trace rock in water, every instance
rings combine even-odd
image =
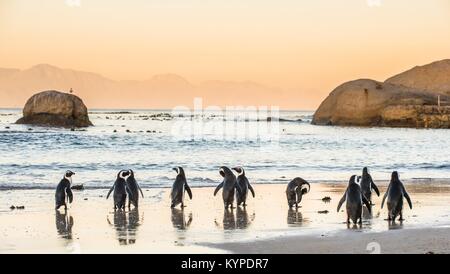
[[[28,100],[23,110],[23,117],[16,122],[18,124],[26,124],[44,126],[73,128],[74,127],[85,127],[92,126],[88,116],[88,109],[80,98],[71,94],[54,91],[45,91],[34,95]]]
[[[450,60],[445,60],[421,67],[418,67],[389,79],[385,82],[379,82],[368,79],[362,79],[345,83],[333,90],[330,94],[322,103],[314,115],[312,124],[319,125],[358,126],[373,126],[427,128],[450,128]]]

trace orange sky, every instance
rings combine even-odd
[[[116,80],[136,79],[142,80],[161,73],[177,73],[195,84],[207,80],[254,81],[270,86],[279,87],[294,94],[299,102],[299,107],[315,107],[335,87],[345,81],[357,78],[370,78],[381,80],[414,66],[450,57],[450,0],[283,0],[132,0],[128,1],[110,0],[0,0],[0,67],[25,69],[40,63],[48,63],[59,67],[95,72]]]

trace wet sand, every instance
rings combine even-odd
[[[380,210],[381,197],[374,197],[373,215],[365,213],[362,227],[346,227],[344,212],[336,213],[336,206],[344,191],[346,184],[324,183],[312,183],[312,192],[305,196],[298,211],[288,209],[284,191],[286,185],[254,185],[256,199],[249,197],[248,208],[224,211],[220,195],[213,197],[214,186],[210,188],[193,188],[194,200],[188,201],[185,210],[170,209],[169,194],[171,189],[144,189],[145,196],[139,209],[123,212],[114,212],[111,200],[106,200],[107,189],[76,191],[74,202],[67,212],[54,210],[54,190],[20,190],[0,191],[0,253],[228,253],[372,253],[371,247],[379,244],[381,253],[450,253],[450,182],[441,180],[404,182],[413,202],[413,211],[408,208],[404,210],[405,221],[391,225],[386,220],[386,209]],[[9,210],[10,205],[25,205],[25,210]],[[388,182],[383,182],[378,184],[383,194]],[[328,204],[321,200],[326,196],[332,197]]]

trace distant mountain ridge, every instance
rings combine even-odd
[[[118,81],[109,79],[99,74],[69,69],[64,69],[47,64],[40,64],[24,70],[0,68],[0,107],[23,107],[27,99],[36,93],[45,90],[58,90],[67,92],[72,88],[76,95],[80,96],[90,108],[170,108],[180,105],[191,105],[194,97],[204,97],[205,104],[224,105],[237,104],[248,105],[263,104],[273,104],[274,100],[282,103],[282,89],[269,87],[253,82],[243,82],[209,81],[196,85],[181,76],[174,74],[160,74],[143,81]],[[259,94],[256,98],[254,94]]]

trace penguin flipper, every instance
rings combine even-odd
[[[340,209],[345,201],[346,200],[347,190],[346,191],[343,196],[339,202],[337,210],[338,213],[340,210]]]
[[[388,194],[390,189],[390,185],[389,185],[387,190],[386,191],[386,192],[383,197],[381,207],[382,210],[385,202],[385,200]]]
[[[366,206],[369,212],[370,214],[371,212],[371,204],[368,199],[367,199],[363,193],[361,193],[362,197],[362,200],[363,202]]]
[[[66,191],[68,197],[69,203],[72,203],[73,201],[73,194],[70,187],[68,187],[67,186]]]
[[[250,184],[249,182],[248,184],[248,188],[252,194],[253,198],[255,198],[255,193],[253,188]]]
[[[378,188],[373,181],[372,178],[370,178],[371,182],[371,186],[376,193],[378,197],[380,196],[380,192]]]
[[[188,194],[189,197],[192,201],[192,196],[193,198],[192,193],[192,192],[190,188],[186,182],[185,185],[185,189]]]
[[[412,202],[409,195],[406,191],[406,190],[402,184],[403,195],[406,199],[410,208],[411,210],[412,208]]]
[[[139,185],[138,183],[137,185],[139,190],[141,194],[142,198],[144,198],[144,195],[142,190],[140,186]]]
[[[216,196],[217,192],[223,187],[224,183],[223,181],[222,183],[217,186],[214,192],[214,196]]]
[[[113,185],[109,191],[106,198],[107,200],[114,189],[115,185]]]

